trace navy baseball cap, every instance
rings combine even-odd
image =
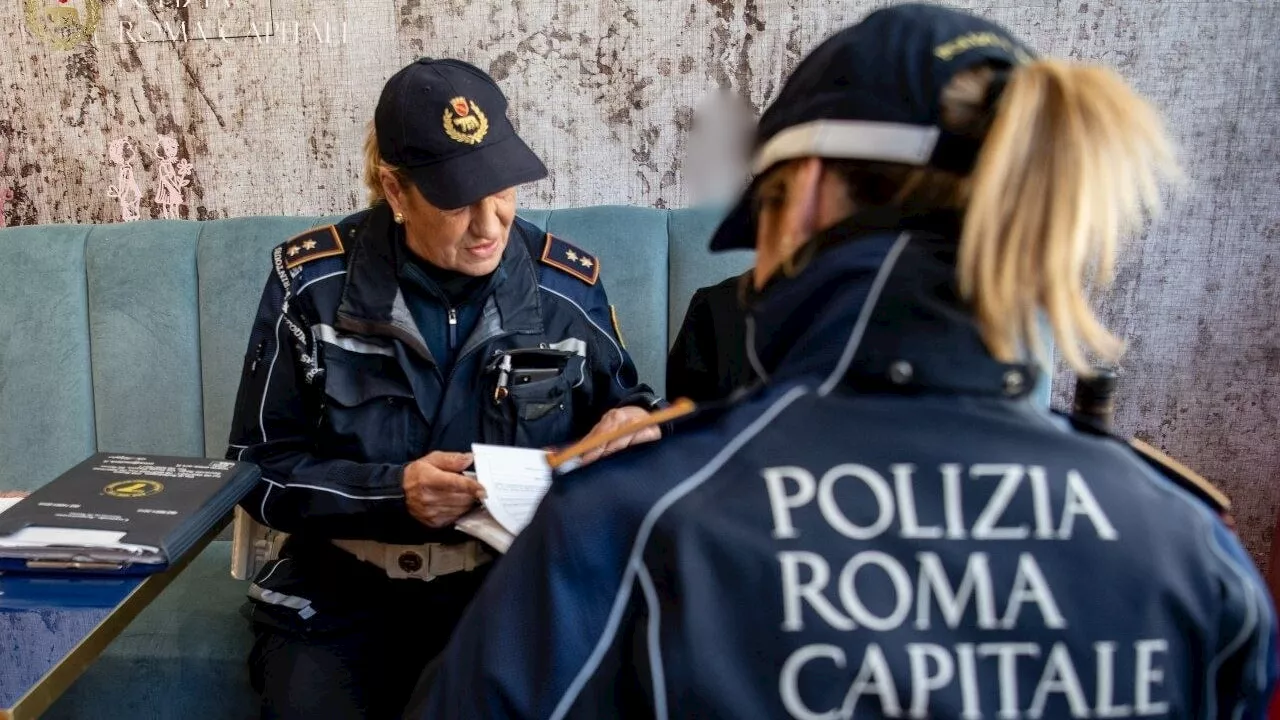
[[[1031,60],[1032,54],[1003,27],[965,12],[916,2],[881,9],[826,40],[800,63],[758,123],[750,168],[755,179],[712,237],[712,251],[755,248],[756,234],[751,198],[759,178],[777,163],[804,157],[853,159],[933,167],[963,173],[970,171],[982,140],[949,133],[941,127],[941,93],[955,75],[980,64],[1007,69]]]
[[[481,69],[460,60],[422,58],[395,73],[383,88],[374,116],[379,151],[384,161],[407,171],[429,203],[443,209],[461,208],[504,189],[545,178],[548,173],[542,161],[517,135],[507,115],[508,103],[495,81]]]

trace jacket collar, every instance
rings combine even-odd
[[[405,302],[399,278],[400,265],[403,261],[399,227],[393,222],[389,206],[379,205],[367,212],[359,223],[347,260],[347,276],[337,313],[336,327],[347,332],[392,337],[404,343],[420,355],[429,359],[430,353]],[[481,327],[486,335],[509,333],[541,333],[542,325],[536,271],[527,248],[526,237],[531,232],[538,234],[535,228],[517,217],[512,229],[483,310]]]
[[[992,359],[969,312],[957,295],[954,277],[960,222],[951,214],[908,218],[883,211],[860,214],[818,235],[812,242],[820,256],[795,276],[771,281],[750,303],[747,348],[757,372],[774,382],[804,375],[824,376],[823,392],[838,386],[865,392],[980,394],[1020,398],[1033,390],[1038,371],[1034,363],[1008,364]]]

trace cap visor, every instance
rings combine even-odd
[[[506,139],[446,160],[407,170],[423,195],[433,206],[446,210],[464,207],[506,189],[545,178],[548,173],[544,164],[530,148],[516,135]]]
[[[756,244],[756,228],[751,206],[751,200],[754,184],[753,183],[724,218],[713,234],[710,243],[710,251],[715,252],[743,249],[752,250]]]

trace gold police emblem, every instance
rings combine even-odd
[[[25,19],[30,32],[39,39],[59,50],[69,50],[79,45],[92,40],[101,20],[101,0],[24,0]]]
[[[102,492],[116,498],[134,499],[152,496],[163,491],[164,485],[157,481],[142,479],[133,479],[122,481],[114,482],[106,486]]]
[[[474,102],[464,97],[460,96],[452,99],[443,114],[443,123],[446,134],[456,142],[475,145],[481,142],[487,133],[489,124],[486,116]]]

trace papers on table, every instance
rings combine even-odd
[[[80,548],[97,552],[97,559],[114,560],[132,560],[138,562],[160,562],[159,548],[122,542],[125,531],[95,530],[59,527],[26,526],[7,536],[0,537],[0,549],[13,552],[20,552],[25,556],[37,559],[44,556],[57,556],[65,554],[67,548]],[[0,513],[14,506],[24,498],[18,497],[0,497]]]
[[[34,558],[64,556],[69,549],[81,549],[92,554],[92,560],[111,561],[129,561],[145,563],[157,563],[165,561],[158,547],[121,542],[127,533],[123,531],[95,530],[74,528],[26,526],[5,537],[0,537],[0,548],[14,554]]]
[[[502,552],[528,523],[551,484],[551,470],[543,450],[476,444],[471,447],[474,455],[476,480],[485,488],[486,497],[482,508],[467,515],[459,521],[458,528],[483,540]],[[485,533],[498,542],[492,542],[477,533]]]
[[[158,548],[121,542],[126,533],[122,531],[94,530],[55,527],[27,526],[7,536],[0,537],[0,549],[21,553],[25,556],[35,558],[65,554],[67,548],[82,548],[98,551],[101,556],[109,560],[126,559],[141,562],[159,562]],[[24,498],[18,497],[0,497],[0,513],[14,506]]]

